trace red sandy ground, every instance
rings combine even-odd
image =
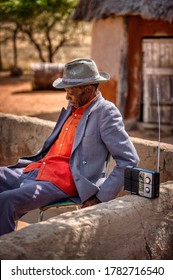
[[[66,106],[67,102],[65,98],[65,93],[62,91],[55,91],[57,90],[49,91],[32,91],[32,79],[31,74],[26,74],[20,77],[10,77],[8,72],[1,72],[0,75],[0,112],[5,113],[20,115],[36,115],[43,112],[51,112],[58,111],[63,107],[61,106]]]

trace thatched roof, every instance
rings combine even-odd
[[[79,1],[74,14],[72,18],[76,21],[90,21],[94,19],[96,20],[100,19],[104,19],[110,16],[116,16],[135,15],[139,15],[146,19],[162,19],[169,22],[173,21],[173,0],[79,0]]]

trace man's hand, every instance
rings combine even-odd
[[[95,205],[101,203],[101,202],[96,196],[92,196],[92,197],[85,201],[82,206],[81,208],[83,208]]]

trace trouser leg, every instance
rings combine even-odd
[[[23,179],[24,178],[20,176],[23,174],[23,168],[16,168],[0,167],[0,193],[7,190],[13,189],[19,187],[20,177],[22,181]]]
[[[0,235],[10,232],[15,230],[15,220],[18,220],[22,216],[28,212],[28,211],[36,209],[42,206],[68,197],[66,194],[54,185],[49,182],[43,181],[35,181],[35,177],[38,171],[34,171],[27,174],[23,175],[16,181],[16,185],[11,190],[7,190],[0,193]],[[20,178],[23,176],[23,179]]]

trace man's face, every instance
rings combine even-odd
[[[66,94],[66,99],[70,101],[75,108],[81,107],[82,106],[89,102],[93,97],[94,99],[95,94],[95,90],[93,86],[92,85],[88,85],[86,86],[79,86],[75,87],[65,88]]]

